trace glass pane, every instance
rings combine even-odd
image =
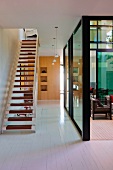
[[[90,41],[92,41],[96,42],[97,40],[97,27],[90,27]]]
[[[68,112],[69,110],[69,71],[68,67],[69,69],[68,64],[69,64],[68,59],[68,44],[65,50],[65,70],[66,82],[66,86],[65,84],[66,88],[65,91],[66,89],[65,94],[66,95],[65,102],[65,106]]]
[[[90,25],[97,25],[97,21],[90,21]]]
[[[111,20],[98,20],[98,25],[112,25],[113,23],[112,24],[113,21]]]
[[[90,52],[90,87],[96,89],[96,50],[94,51],[95,50],[91,51]]]
[[[95,43],[90,43],[90,48],[93,49],[97,49],[97,44]]]
[[[105,95],[112,94],[113,94],[113,52],[98,52],[98,57],[97,55],[98,59],[98,95],[101,100],[104,100]]]
[[[112,27],[99,27],[98,30],[98,41],[108,42],[112,42],[113,41],[112,38]]]
[[[98,47],[100,49],[112,49],[113,44],[112,46],[112,44],[100,44],[99,42]]]
[[[81,130],[82,132],[82,100],[83,102],[82,97],[82,32],[81,27],[80,27],[77,32],[73,35],[73,118]]]

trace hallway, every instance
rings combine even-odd
[[[36,133],[24,133],[4,134],[0,136],[0,170],[113,170],[113,141],[107,140],[102,140],[98,141],[94,140],[86,142],[82,142],[81,138],[70,120],[63,107],[60,107],[60,101],[39,101],[37,108]]]

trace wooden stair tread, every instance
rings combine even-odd
[[[35,53],[33,52],[31,53],[20,53],[20,57],[22,55],[35,55]]]
[[[35,80],[15,80],[15,82],[33,82]]]
[[[15,93],[26,93],[29,94],[27,93],[32,94],[33,92],[34,91],[27,90],[16,90],[12,92]]]
[[[9,110],[9,114],[12,113],[14,114],[18,113],[22,114],[20,113],[27,113],[25,114],[30,113],[32,113],[33,110],[31,109],[27,110],[27,109],[23,110]]]
[[[32,40],[27,41],[29,40],[23,40],[21,41],[21,45],[27,43],[35,43],[36,45],[37,40],[35,39],[30,39]]]
[[[25,65],[23,66],[17,66],[18,68],[22,68],[27,67],[27,68],[31,67],[31,68],[36,66],[32,65],[34,66],[29,66]]]
[[[36,48],[36,46],[32,45],[27,45],[29,46],[25,45],[22,45],[21,48]]]
[[[14,129],[12,130],[17,129],[31,129],[32,127],[32,125],[9,125],[6,127],[6,130]]]
[[[33,62],[34,64],[35,60],[34,59],[30,60],[32,59],[29,60],[29,59],[25,60],[19,60],[18,63],[23,62],[21,63],[25,62],[29,62],[27,63],[31,62],[32,63]]]
[[[32,117],[21,117],[17,116],[19,117],[10,117],[9,116],[8,121],[32,121]]]
[[[34,72],[34,70],[17,70],[17,72]]]
[[[25,50],[27,51],[20,51],[20,55],[19,53],[20,57],[26,56],[24,57],[28,57],[27,56],[31,57],[36,55],[36,51],[31,51]]]
[[[33,87],[33,85],[14,85],[15,88],[20,87]]]
[[[35,61],[19,61],[17,62],[22,64],[23,63],[35,63]]]
[[[34,75],[16,75],[16,77],[34,77]]]
[[[24,53],[20,53],[22,54],[18,57],[35,57],[35,53],[34,55],[33,52],[29,53],[26,52],[24,55]]]
[[[27,41],[28,40],[23,40],[21,41],[21,45],[27,43],[35,43],[36,46],[36,40],[34,39],[33,38],[31,42],[31,40]]]
[[[14,97],[10,98],[13,100],[18,99],[24,99],[28,100],[33,99],[33,96],[19,96],[18,97]]]
[[[22,42],[21,47],[26,45],[27,47],[27,45],[32,47],[33,45],[36,46],[36,43],[34,42],[30,43],[23,43]]]
[[[21,59],[35,59],[35,57],[19,57],[19,61]]]
[[[34,40],[29,39],[31,40],[28,39],[26,40],[22,40],[22,42],[32,42],[32,41],[36,42],[36,40],[32,39]]]
[[[28,102],[24,103],[10,103],[10,106],[33,106],[33,103],[31,102]]]
[[[28,49],[30,50],[26,49],[20,49],[20,52],[35,52],[37,50],[35,49]]]

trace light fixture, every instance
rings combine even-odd
[[[56,31],[56,51],[55,56],[56,58],[59,57],[57,53],[57,31],[58,27],[55,27]]]
[[[56,59],[58,56],[59,58],[58,54],[55,54]]]
[[[54,59],[53,62],[56,62],[56,59]]]

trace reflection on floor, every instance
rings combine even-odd
[[[79,127],[80,127],[81,130],[82,128],[82,99],[77,96],[76,95],[73,99],[73,115],[74,119]]]
[[[113,150],[110,148],[113,148],[113,141],[108,140],[98,141],[93,140],[91,141],[83,142],[77,131],[64,109],[62,101],[61,102],[57,101],[39,101],[37,107],[37,129],[36,133],[28,133],[8,134],[4,134],[0,136],[0,170],[113,170]],[[61,108],[60,103],[62,103],[62,107]]]

